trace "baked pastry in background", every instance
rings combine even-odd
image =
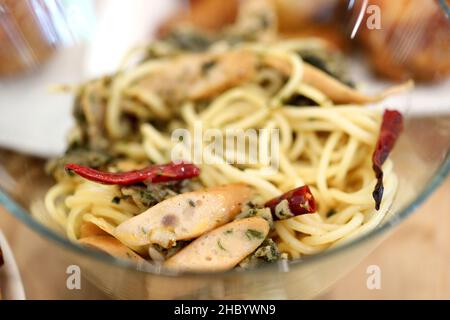
[[[381,16],[381,29],[370,29],[364,26],[369,16],[366,14],[357,35],[358,40],[376,72],[381,75],[398,81],[412,78],[421,81],[429,81],[441,79],[450,73],[450,21],[438,4],[435,0],[412,1],[408,0],[389,1],[385,0],[369,0],[367,5],[376,5],[380,8]],[[354,11],[362,10],[361,5],[362,1],[358,1]]]

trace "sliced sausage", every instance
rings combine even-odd
[[[224,271],[233,268],[241,261],[258,248],[267,236],[270,228],[268,223],[265,219],[258,217],[253,217],[244,219],[233,221],[206,234],[195,240],[165,262],[164,266],[173,269],[179,269],[185,271],[194,271],[213,272]]]
[[[114,235],[124,243],[131,246],[138,246],[152,243],[161,245],[166,248],[171,247],[175,241],[192,239],[198,237],[204,233],[228,222],[233,219],[235,215],[239,213],[242,204],[248,200],[252,193],[252,189],[244,184],[232,184],[199,191],[184,193],[160,202],[143,213],[124,222],[115,229]]]

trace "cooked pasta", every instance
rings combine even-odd
[[[77,126],[70,134],[70,147],[66,156],[49,164],[57,182],[47,193],[45,203],[47,213],[64,231],[69,239],[76,241],[84,237],[83,225],[90,224],[98,227],[97,232],[117,238],[130,249],[146,258],[150,250],[150,258],[158,255],[159,260],[173,256],[166,249],[182,247],[199,236],[163,246],[161,241],[143,245],[118,235],[119,226],[158,204],[188,191],[194,192],[208,188],[239,183],[249,186],[254,192],[249,202],[261,209],[262,204],[295,188],[308,185],[317,204],[316,212],[275,220],[268,237],[277,245],[277,250],[292,259],[319,253],[369,232],[378,226],[386,215],[395,197],[397,182],[392,161],[387,159],[383,166],[384,193],[380,208],[376,211],[372,193],[377,183],[369,155],[373,153],[379,135],[382,118],[379,110],[360,105],[362,100],[375,101],[385,96],[368,97],[341,82],[339,75],[316,68],[302,58],[303,51],[311,55],[316,51],[334,56],[337,54],[319,39],[280,40],[275,38],[244,40],[234,43],[228,41],[227,32],[201,52],[189,52],[170,41],[161,41],[133,52],[153,52],[141,62],[130,66],[126,61],[116,74],[87,82],[75,89]],[[123,172],[139,169],[151,164],[165,164],[175,160],[181,160],[195,164],[201,170],[198,178],[159,195],[145,193],[149,187],[129,188],[118,185],[105,185],[60,171],[65,163],[76,162],[112,172]],[[226,137],[235,132],[246,133],[242,141],[258,146],[253,150],[241,150]],[[210,146],[219,135],[226,143],[222,153]],[[311,69],[326,78],[326,88],[314,78]],[[174,138],[174,133],[181,129],[187,136]],[[214,136],[204,136],[210,129]]]

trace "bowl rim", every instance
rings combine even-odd
[[[252,269],[243,271],[235,269],[219,273],[215,272],[178,272],[150,264],[138,264],[111,256],[107,254],[91,248],[82,246],[76,243],[72,242],[62,234],[46,226],[37,220],[16,202],[6,195],[6,194],[0,187],[0,203],[6,208],[8,212],[16,217],[38,234],[71,251],[80,254],[85,257],[92,258],[102,263],[110,264],[116,267],[122,268],[142,274],[147,274],[156,276],[183,277],[189,276],[198,278],[215,277],[248,273],[250,272],[254,274],[269,270],[288,273],[294,268],[301,266],[308,265],[346,251],[370,240],[390,230],[412,214],[418,206],[426,200],[446,178],[450,172],[450,151],[447,150],[445,157],[433,176],[429,180],[425,187],[420,194],[397,213],[395,219],[390,219],[378,227],[363,235],[334,248],[325,251],[302,259],[291,260],[286,263],[276,263],[268,264]]]

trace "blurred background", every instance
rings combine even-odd
[[[45,157],[60,154],[65,148],[65,133],[72,127],[70,95],[49,94],[50,84],[75,84],[83,80],[114,71],[129,48],[159,37],[171,37],[173,30],[196,28],[207,39],[236,20],[240,0],[198,0],[133,0],[129,6],[117,0],[0,0],[0,146]],[[416,83],[415,89],[406,97],[393,97],[386,100],[385,105],[395,104],[397,109],[410,114],[440,114],[448,112],[450,59],[448,0],[402,0],[396,1],[374,0],[269,0],[277,13],[279,34],[284,38],[316,36],[326,40],[330,47],[340,50],[351,59],[350,73],[360,84],[362,90],[374,92],[393,83],[413,79]],[[186,37],[188,46],[200,40]],[[36,101],[40,102],[39,108],[35,107]]]
[[[13,165],[16,159],[24,154],[37,157],[49,157],[61,153],[65,147],[65,135],[72,125],[70,96],[49,95],[48,85],[54,83],[74,84],[84,79],[113,71],[128,48],[158,37],[170,37],[173,30],[184,28],[196,28],[206,35],[213,35],[235,21],[240,0],[183,0],[153,1],[135,0],[129,5],[117,0],[0,0],[0,155]],[[311,1],[289,0],[270,0],[276,9],[279,31],[284,38],[316,36],[328,42],[330,46],[340,50],[358,62],[350,73],[375,90],[380,86],[412,79],[416,82],[416,89],[406,98],[393,98],[387,102],[414,116],[448,116],[450,112],[450,39],[449,0],[317,0]],[[321,296],[328,299],[347,298],[405,298],[450,299],[450,217],[450,178],[445,182],[416,214],[403,224],[372,254],[368,257],[350,274]],[[68,291],[65,286],[65,265],[60,261],[53,261],[45,251],[45,242],[7,213],[5,209],[0,208],[0,227],[6,235],[16,256],[28,298],[106,298],[101,292],[84,281],[81,291]],[[366,285],[367,269],[370,265],[378,265],[382,273],[382,286],[380,290],[369,290]],[[379,9],[381,26],[377,26],[376,16]],[[0,179],[5,179],[0,169]]]

